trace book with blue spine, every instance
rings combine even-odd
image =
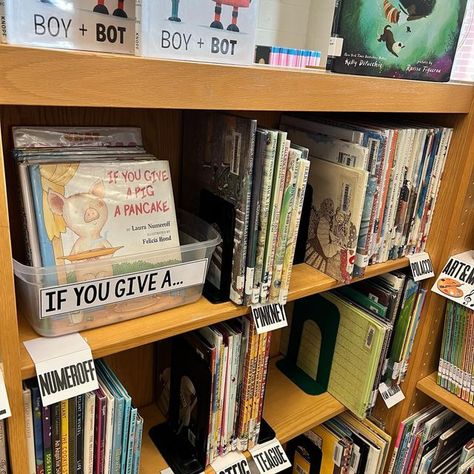
[[[43,449],[42,428],[42,405],[39,388],[36,382],[33,382],[30,386],[32,403],[33,417],[33,425],[35,448],[36,470],[38,474],[44,474],[45,470]]]
[[[137,416],[138,412],[136,407],[132,407],[130,414],[130,420],[128,436],[128,444],[126,453],[126,457],[125,474],[132,474],[134,457],[134,453],[133,451],[135,440],[135,436],[137,424]]]
[[[135,434],[134,451],[134,457],[132,473],[137,474],[139,473],[140,465],[140,460],[142,440],[144,421],[140,414],[137,414],[136,430]]]

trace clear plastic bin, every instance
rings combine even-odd
[[[90,262],[73,263],[52,267],[30,267],[13,260],[18,305],[21,312],[28,320],[36,332],[43,336],[58,336],[139,317],[194,302],[200,298],[206,275],[212,255],[221,238],[216,229],[202,220],[184,211],[178,211],[178,223],[181,247],[174,249],[145,253],[137,255],[96,259]],[[71,305],[77,309],[70,310]]]

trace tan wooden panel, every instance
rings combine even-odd
[[[420,380],[417,384],[417,388],[428,396],[451,410],[469,422],[474,424],[474,406],[473,406],[441,387],[436,382],[436,372]]]
[[[13,472],[27,472],[26,444],[25,427],[23,412],[22,385],[20,366],[20,351],[15,298],[12,266],[10,262],[12,258],[9,231],[8,212],[6,206],[6,194],[1,135],[0,130],[0,263],[0,361],[3,361],[4,377],[12,415],[8,422],[8,438],[10,454],[10,460]]]
[[[468,112],[472,96],[472,85],[446,84],[333,74],[318,70],[292,70],[258,66],[234,66],[139,58],[128,56],[82,52],[33,49],[2,45],[0,49],[0,104],[49,105],[150,108],[180,108],[242,110],[358,111],[405,112]]]
[[[154,348],[152,344],[148,344],[139,347],[108,356],[105,359],[109,366],[113,369],[120,381],[121,381],[132,398],[132,402],[135,406],[140,408],[149,405],[153,403],[154,385],[155,382],[154,377],[155,371]]]

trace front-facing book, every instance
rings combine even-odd
[[[257,0],[142,0],[141,10],[137,10],[137,54],[145,56],[208,61],[213,62],[249,64],[253,62],[255,40]]]

